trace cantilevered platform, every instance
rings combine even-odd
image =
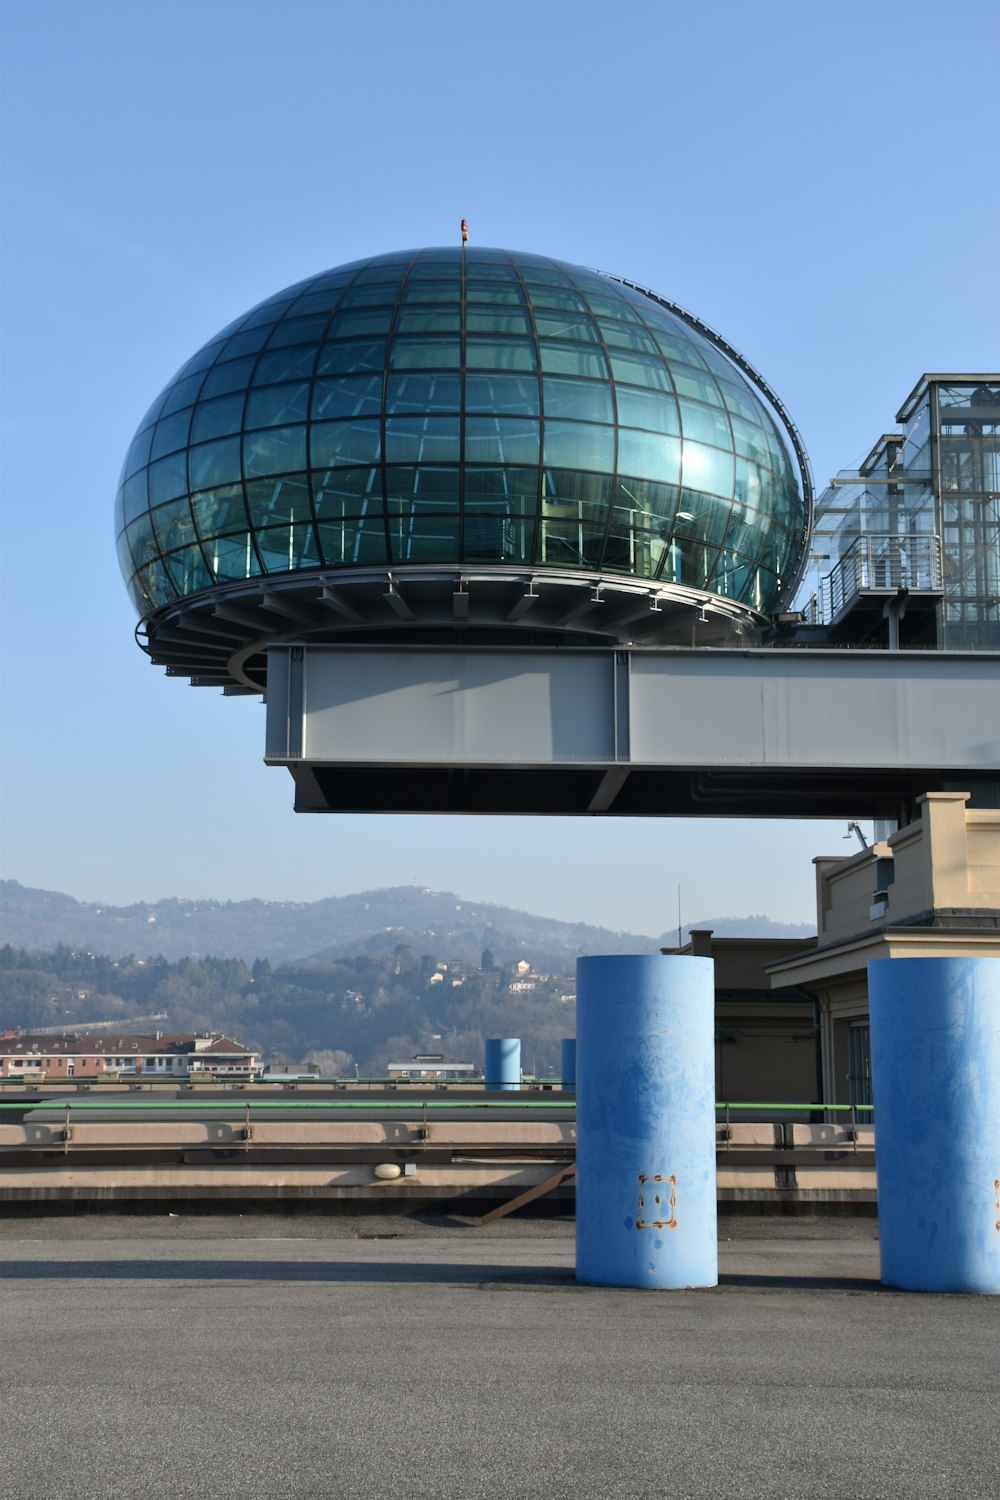
[[[877,817],[910,821],[918,795],[934,790],[968,790],[972,805],[997,805],[1000,794],[1000,658],[997,654],[802,648],[420,647],[393,643],[392,647],[290,644],[268,650],[266,762],[287,767],[296,783],[296,810],[538,814]]]

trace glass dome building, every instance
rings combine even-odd
[[[690,642],[693,621],[704,644],[752,633],[791,597],[803,564],[811,501],[808,466],[797,434],[776,397],[736,350],[689,314],[646,291],[600,273],[537,255],[463,246],[374,256],[315,276],[277,293],[223,330],[185,364],[149,409],[126,455],[116,505],[117,554],[140,620],[139,639],[154,660],[195,680],[260,690],[266,643],[289,639],[452,640],[457,629],[486,642],[525,640]]]

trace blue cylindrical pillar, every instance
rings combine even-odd
[[[574,1090],[576,1086],[576,1038],[568,1038],[561,1040],[560,1046],[561,1060],[560,1075],[562,1088],[566,1090]]]
[[[881,1273],[883,1283],[910,1290],[1000,1294],[1000,962],[995,958],[954,958],[877,959],[868,965]]]
[[[484,1078],[485,1088],[495,1090],[516,1090],[520,1088],[521,1068],[521,1042],[519,1038],[501,1038],[485,1040],[485,1057]]]
[[[582,958],[577,961],[577,1157],[576,1274],[579,1282],[656,1289],[718,1284],[714,1074],[714,963],[709,958],[656,955]]]

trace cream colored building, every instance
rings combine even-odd
[[[867,964],[871,959],[955,956],[1000,956],[1000,811],[968,808],[968,792],[937,792],[919,798],[921,817],[884,841],[847,858],[816,858],[817,946],[767,966],[774,988],[792,987],[815,996],[819,1006],[825,1103],[868,1103],[871,1097],[867,978]]]

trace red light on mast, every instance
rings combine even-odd
[[[469,233],[467,220],[464,217],[461,221],[461,236],[463,244],[467,243],[469,238]]]

